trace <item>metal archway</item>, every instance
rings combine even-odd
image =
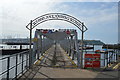
[[[76,18],[67,14],[59,13],[48,13],[50,14],[46,14],[38,17],[33,20],[32,21],[32,29],[38,25],[44,22],[51,20],[61,20],[66,21],[74,25],[82,31],[84,31],[84,33],[87,29],[88,28],[84,25],[83,24],[83,23]],[[27,29],[31,29],[27,26],[31,24],[31,22],[26,26]],[[82,30],[82,26],[84,26],[84,30]]]
[[[81,54],[80,55],[81,59],[80,64],[82,69],[83,64],[82,66],[82,62],[83,58],[82,60],[83,52],[83,39],[84,33],[87,29],[88,28],[84,25],[85,24],[76,18],[67,14],[61,13],[47,13],[49,14],[45,14],[36,18],[35,19],[30,21],[30,23],[25,27],[30,30],[30,44],[29,48],[30,52],[30,57],[29,55],[30,59],[32,57],[31,53],[32,55],[32,50],[31,46],[32,42],[32,29],[36,27],[38,25],[44,22],[51,20],[60,20],[68,22],[72,24],[78,28],[82,33],[81,44],[82,42],[81,46],[82,44]],[[31,66],[32,59],[28,60],[31,62],[29,62]]]

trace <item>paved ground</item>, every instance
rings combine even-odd
[[[58,45],[55,47],[55,45],[53,45],[40,60],[41,61],[39,61],[34,65],[33,65],[32,69],[28,70],[22,77],[19,78],[27,78],[25,79],[29,78],[33,79],[38,78],[36,79],[41,78],[50,78],[48,79],[57,78],[114,78],[118,77],[118,71],[97,72],[92,71],[83,69],[80,69],[76,68],[76,66],[70,59],[66,54],[62,48]]]

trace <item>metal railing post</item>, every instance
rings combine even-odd
[[[9,73],[10,61],[10,57],[8,57],[7,60],[7,80],[9,80]]]
[[[83,65],[81,65],[81,60],[80,59],[81,55],[79,49],[78,41],[77,32],[75,32],[75,46],[77,54],[77,65],[79,68]]]
[[[18,58],[18,54],[16,54],[16,62],[15,73],[15,77],[17,80],[17,68]]]
[[[28,52],[26,55],[26,69],[28,66]]]
[[[23,53],[22,56],[22,75],[23,73],[23,61],[24,57],[23,59]]]

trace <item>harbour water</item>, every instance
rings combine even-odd
[[[20,45],[12,45],[0,44],[0,50],[3,49],[20,49]],[[22,49],[28,49],[30,47],[27,45],[22,45]]]

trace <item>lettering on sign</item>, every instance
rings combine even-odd
[[[40,16],[33,20],[32,21],[32,28],[36,27],[37,25],[46,21],[53,20],[61,20],[66,21],[74,25],[80,29],[80,30],[85,32],[87,29],[88,28],[84,25],[83,24],[82,22],[81,22],[77,19],[76,18],[66,14],[60,13],[51,13],[47,14]],[[28,29],[28,25],[27,26],[28,30],[29,29],[30,29],[29,27]],[[83,25],[83,30],[82,28]]]
[[[71,16],[65,14],[57,13],[50,13],[52,14],[47,14],[39,17],[33,20],[32,25],[33,27],[36,26],[41,23],[49,20],[63,20],[69,22],[73,24],[79,28],[81,29],[82,23],[77,19]]]

